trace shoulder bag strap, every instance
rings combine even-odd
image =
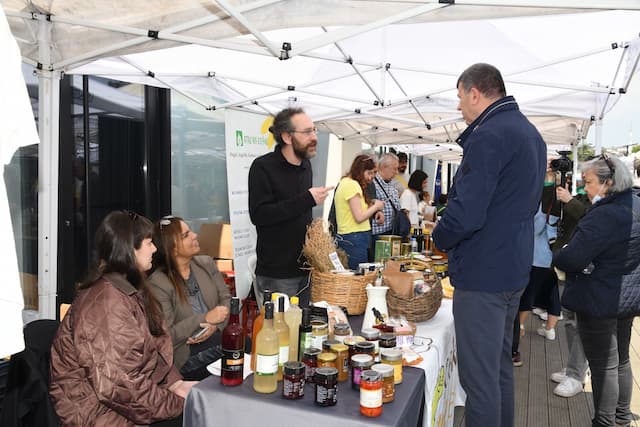
[[[393,202],[388,195],[388,194],[384,188],[384,186],[380,182],[378,177],[376,175],[375,179],[379,185],[381,189],[385,195],[387,199],[390,203],[395,212],[398,212],[398,210],[395,206]]]

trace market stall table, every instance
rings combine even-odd
[[[297,400],[287,400],[282,397],[282,382],[273,394],[260,394],[253,391],[252,384],[253,380],[250,375],[239,387],[226,387],[221,385],[219,376],[208,377],[193,387],[186,400],[183,419],[185,427],[203,427],[221,424],[242,426],[255,425],[262,427],[302,426],[306,427],[339,425],[349,427],[377,425],[405,427],[414,427],[419,424],[424,402],[425,380],[424,371],[419,368],[405,367],[403,383],[396,387],[395,401],[384,405],[382,415],[371,419],[360,414],[359,405],[359,391],[352,389],[349,381],[338,383],[338,403],[332,407],[321,407],[314,404],[314,389],[312,384],[306,384],[304,398]]]

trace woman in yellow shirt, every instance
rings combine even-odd
[[[369,219],[384,206],[384,201],[378,200],[370,200],[366,192],[366,188],[374,179],[377,165],[374,159],[368,155],[358,155],[353,161],[349,171],[340,181],[335,193],[335,202],[338,242],[338,246],[347,253],[349,260],[349,269],[357,270],[359,264],[368,261],[367,251],[370,243],[370,226]]]

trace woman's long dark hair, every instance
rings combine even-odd
[[[185,281],[178,269],[175,254],[177,242],[181,241],[181,237],[182,231],[181,224],[184,220],[179,217],[172,216],[163,218],[154,226],[153,241],[157,249],[153,261],[153,270],[159,270],[165,273],[173,285],[179,298],[183,302],[187,302],[187,296],[185,290]]]
[[[376,163],[372,156],[364,154],[360,154],[354,158],[353,162],[347,175],[348,176],[359,183],[362,189],[365,201],[367,205],[370,205],[372,201],[370,199],[368,195],[367,188],[368,184],[365,179],[364,174],[365,171],[372,170],[376,168]]]
[[[95,239],[95,266],[87,281],[80,285],[79,289],[89,288],[95,284],[99,278],[108,273],[119,273],[124,275],[129,283],[137,289],[142,297],[150,332],[154,336],[160,336],[166,334],[163,325],[163,317],[160,305],[149,289],[145,277],[145,273],[140,271],[136,263],[135,250],[140,248],[144,239],[152,237],[153,224],[145,217],[127,211],[113,211],[106,216],[97,229]]]

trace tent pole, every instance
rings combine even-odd
[[[58,213],[59,125],[59,107],[60,73],[47,69],[51,63],[51,54],[50,43],[52,24],[43,16],[39,18],[38,31],[39,60],[43,68],[38,72],[39,88],[39,100],[38,119],[40,142],[38,149],[39,162],[38,173],[38,271],[39,318],[56,319],[57,275]]]
[[[572,145],[572,149],[573,167],[572,175],[574,178],[573,177],[572,195],[576,196],[577,192],[578,170],[578,165],[579,161],[578,156],[578,146],[580,139],[579,138],[577,142],[576,143]]]
[[[273,45],[275,44],[267,38],[248,20],[225,0],[214,0],[227,14],[233,18],[242,26],[255,36],[257,40],[271,52],[274,57],[278,58],[281,56],[281,52]]]
[[[602,118],[598,118],[596,121],[595,126],[595,132],[596,130],[595,137],[595,154],[599,156],[602,152]]]
[[[391,16],[386,17],[380,20],[366,24],[357,26],[346,26],[340,29],[298,42],[289,53],[289,57],[291,57],[305,53],[327,45],[365,33],[381,27],[421,15],[428,12],[439,9],[449,5],[435,3],[437,4],[424,4]]]

